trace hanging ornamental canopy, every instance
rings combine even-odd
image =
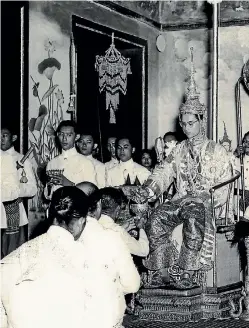
[[[114,33],[112,33],[112,41],[111,45],[107,51],[105,52],[105,56],[96,55],[95,69],[99,74],[99,90],[101,94],[104,90],[106,93],[106,110],[110,110],[110,118],[109,122],[112,124],[116,124],[115,112],[118,108],[119,104],[119,92],[122,92],[123,95],[126,95],[127,89],[127,75],[132,74],[130,66],[130,58],[126,58],[122,56],[120,52],[115,48],[114,39]]]

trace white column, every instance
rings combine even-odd
[[[209,125],[209,137],[215,141],[217,142],[218,140],[218,69],[219,47],[219,10],[220,2],[223,0],[208,0],[209,3],[212,4],[213,8],[213,24],[212,47],[212,64],[213,62],[212,71],[212,106],[209,119],[213,120],[212,121]]]

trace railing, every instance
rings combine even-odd
[[[229,209],[229,203],[231,195],[232,187],[233,187],[233,183],[238,180],[241,175],[241,174],[239,171],[235,170],[235,173],[233,177],[226,181],[220,183],[214,186],[209,190],[211,197],[211,202],[213,219],[215,220],[216,219],[215,212],[214,195],[215,191],[227,185],[229,185],[228,195],[227,197],[225,213],[225,226],[227,226],[227,222]],[[239,205],[238,201],[240,200],[237,200],[237,213],[239,213]]]
[[[229,185],[228,195],[227,197],[225,215],[225,225],[227,225],[227,219],[229,207],[229,202],[233,185],[234,182],[239,179],[240,175],[241,175],[239,171],[235,170],[235,174],[233,177],[226,181],[220,183],[212,187],[209,191],[211,195],[211,202],[213,218],[215,221],[215,212],[214,195],[215,191],[227,185]],[[238,208],[237,209],[238,211]]]

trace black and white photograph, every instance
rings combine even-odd
[[[9,1],[1,1],[1,228],[0,305],[0,328],[249,328],[249,1],[200,0],[122,1],[51,1]]]

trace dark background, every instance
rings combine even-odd
[[[21,9],[24,5],[24,13],[25,17],[24,22],[25,39],[24,50],[24,70],[25,68],[24,77],[24,112],[23,119],[26,125],[28,121],[28,2],[18,1],[1,1],[1,125],[9,125],[15,133],[20,137],[20,98],[21,92],[20,88],[21,74],[20,48],[21,40]],[[24,136],[23,140],[24,146],[24,151],[26,151],[28,146],[28,127],[24,127]],[[15,147],[17,151],[20,151],[20,141],[15,143]]]
[[[110,29],[77,17],[74,22],[80,22],[80,24],[91,28],[92,30],[74,25],[73,27],[77,56],[77,121],[80,131],[93,131],[97,142],[105,146],[109,136],[116,136],[127,135],[134,141],[136,148],[142,148],[143,138],[147,141],[147,135],[143,136],[142,127],[143,118],[142,113],[142,61],[143,51],[141,47],[129,43],[115,38],[114,41],[116,49],[126,58],[130,58],[131,70],[132,74],[127,74],[127,91],[126,96],[119,92],[119,109],[115,112],[116,120],[116,124],[109,124],[110,111],[106,109],[106,96],[104,90],[100,95],[99,88],[99,80],[98,73],[95,69],[95,65],[96,55],[105,55],[105,51],[111,46],[111,35],[113,31],[115,36],[134,42],[134,37]],[[140,39],[136,38],[136,43],[142,43]],[[147,43],[142,39],[143,44]],[[103,155],[106,155],[104,148]]]

